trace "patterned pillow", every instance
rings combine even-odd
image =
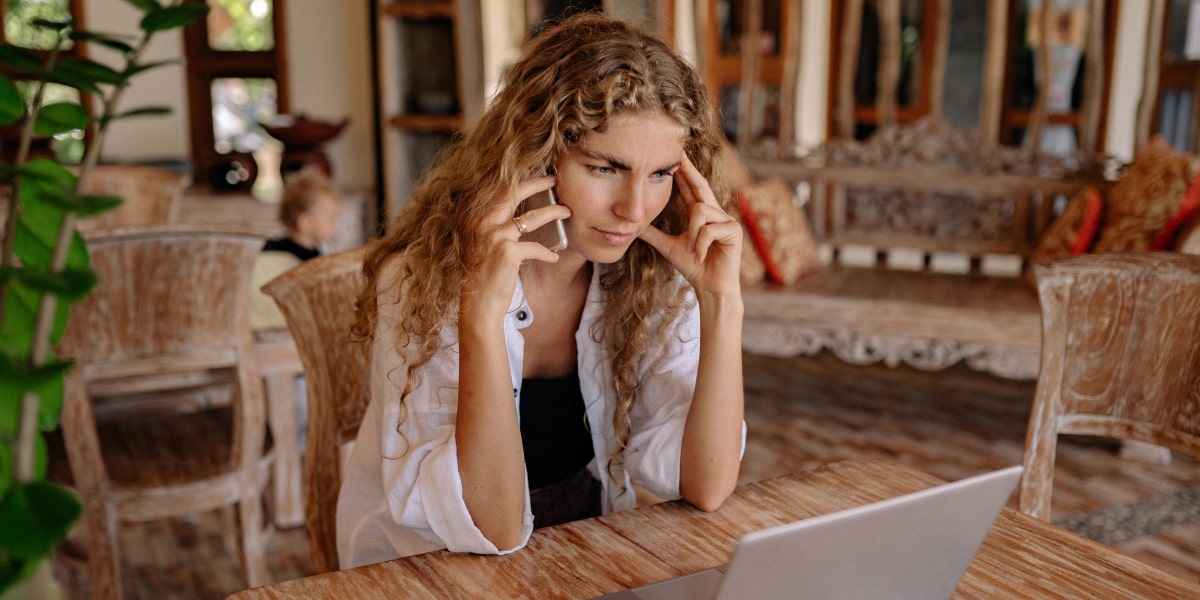
[[[1030,256],[1030,267],[1036,263],[1087,253],[1093,246],[1104,218],[1105,208],[1103,199],[1097,188],[1089,185],[1082,188],[1072,197],[1063,211],[1043,234],[1038,246]],[[1025,275],[1026,281],[1036,288],[1036,282],[1033,277],[1032,268],[1027,268]]]
[[[1176,151],[1164,138],[1156,135],[1135,157],[1127,172],[1112,188],[1108,201],[1108,209],[1104,224],[1093,252],[1113,252],[1146,251],[1176,215],[1184,201],[1189,184],[1200,170],[1200,158]]]
[[[743,287],[762,282],[767,278],[767,269],[762,257],[760,245],[765,243],[765,238],[762,234],[761,227],[749,206],[749,202],[744,193],[738,192],[737,197],[738,218],[743,226],[744,239],[740,267],[740,279]]]
[[[743,191],[744,204],[742,221],[747,228],[748,238],[745,247],[754,247],[762,260],[768,280],[775,284],[788,285],[809,273],[821,267],[816,240],[806,217],[795,203],[793,193],[781,179],[771,178],[761,183],[753,185]]]
[[[1171,250],[1176,246],[1177,241],[1196,219],[1196,215],[1200,213],[1200,173],[1192,181],[1178,210],[1151,244],[1150,250]]]

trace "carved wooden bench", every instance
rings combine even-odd
[[[785,287],[766,283],[745,287],[744,350],[774,356],[811,355],[826,349],[851,363],[905,365],[936,371],[963,361],[972,368],[1012,379],[1036,379],[1040,363],[1041,314],[1035,291],[1020,276],[1033,249],[1066,200],[1084,185],[1111,186],[1094,167],[1085,176],[1058,166],[1024,164],[1001,148],[986,156],[964,144],[908,138],[890,148],[878,144],[827,148],[821,156],[808,159],[756,157],[742,153],[743,162],[757,178],[776,176],[795,186],[823,255],[824,267]]]

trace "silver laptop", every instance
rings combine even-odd
[[[691,600],[854,599],[925,600],[949,598],[1020,478],[1022,466],[1014,466],[871,504],[753,532],[741,537],[727,565],[601,597],[606,600]]]

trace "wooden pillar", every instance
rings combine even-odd
[[[1089,0],[1087,11],[1087,42],[1085,48],[1085,74],[1083,100],[1080,110],[1079,141],[1079,149],[1085,153],[1098,153],[1102,149],[1098,148],[1102,105],[1104,105],[1102,94],[1105,86],[1104,47],[1105,0]]]
[[[839,35],[837,78],[836,84],[837,88],[833,122],[834,136],[840,138],[852,138],[854,133],[854,110],[855,106],[854,87],[854,78],[858,60],[863,6],[863,0],[846,0]]]
[[[783,69],[780,87],[780,123],[779,142],[783,149],[790,150],[796,143],[800,65],[802,58],[801,29],[802,25],[802,2],[784,3],[782,8],[784,12],[782,26],[784,34],[783,47]]]
[[[877,114],[877,125],[882,128],[897,123],[897,94],[902,56],[900,35],[901,31],[900,0],[877,0],[877,11],[880,31],[879,50],[880,61],[877,76],[876,110]]]
[[[980,119],[980,129],[981,141],[986,144],[994,145],[998,143],[1003,109],[1003,96],[1007,49],[1008,45],[1008,0],[989,0],[988,5],[987,28]]]
[[[738,147],[747,148],[753,141],[754,132],[752,131],[759,76],[762,28],[762,0],[746,0],[744,5],[743,20],[743,27],[740,46],[742,74],[738,98],[738,115],[736,141]]]
[[[936,28],[932,35],[931,43],[933,48],[931,67],[928,75],[930,95],[929,116],[940,121],[943,117],[943,107],[946,66],[948,53],[951,22],[951,11],[950,0],[937,0],[934,5]]]
[[[1036,74],[1035,79],[1038,83],[1037,92],[1024,139],[1023,148],[1026,152],[1036,153],[1040,150],[1042,134],[1045,124],[1050,85],[1053,77],[1053,67],[1049,50],[1051,25],[1053,10],[1051,4],[1054,0],[1041,0],[1040,9],[1040,18],[1037,25],[1039,30],[1039,39],[1036,51],[1035,70]]]
[[[1165,4],[1165,0],[1150,0],[1150,5],[1144,57],[1144,77],[1135,132],[1135,153],[1142,148],[1149,139],[1154,125],[1152,121],[1158,101],[1159,91],[1159,78],[1161,65]]]

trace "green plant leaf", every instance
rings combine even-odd
[[[37,197],[24,195],[29,194],[53,193],[62,194],[74,189],[77,178],[72,172],[54,160],[47,158],[40,158],[28,162],[23,170],[18,173],[22,176],[21,199],[25,205],[39,201]]]
[[[64,102],[45,105],[38,112],[35,124],[35,133],[40,136],[49,137],[61,133],[85,129],[88,122],[88,115],[83,106],[77,103]]]
[[[63,373],[46,381],[39,391],[41,399],[38,418],[39,429],[44,432],[50,432],[57,429],[65,395],[65,369]],[[57,363],[58,364],[67,364],[67,371],[73,363]]]
[[[45,201],[63,210],[75,213],[81,217],[89,217],[109,211],[123,204],[123,197],[107,195],[77,195],[73,193],[63,194],[44,194]]]
[[[205,16],[208,11],[208,6],[204,4],[192,3],[185,3],[178,5],[163,7],[149,11],[141,20],[140,26],[143,31],[150,33],[172,29],[185,26],[197,21]]]
[[[25,106],[19,91],[15,84],[7,77],[0,73],[0,125],[7,125],[19,121],[24,115]]]
[[[182,64],[182,61],[177,59],[156,61],[145,63],[131,63],[125,68],[124,75],[127,77],[131,77],[137,74],[153,69],[166,66],[170,66]]]
[[[35,27],[57,31],[61,31],[67,29],[73,24],[72,20],[61,21],[38,17],[31,20],[30,24]]]
[[[73,363],[69,361],[59,361],[54,359],[39,367],[31,367],[26,360],[0,354],[0,397],[19,399],[22,394],[32,391],[44,396],[46,392],[55,393],[56,382],[61,382],[66,372],[72,367]],[[61,405],[61,401],[56,402]],[[14,428],[10,430],[16,432]]]
[[[3,498],[12,484],[12,480],[14,475],[11,455],[8,443],[0,443],[0,498]],[[4,411],[3,398],[0,398],[0,412]]]
[[[162,116],[170,114],[173,110],[168,106],[146,106],[123,112],[112,117],[113,120],[118,119],[151,116]]]
[[[71,526],[78,518],[82,510],[81,504],[75,495],[63,487],[45,482],[32,482],[15,485],[0,503],[0,546],[6,548],[13,557],[24,560],[37,560],[48,555],[57,543],[65,537]]]
[[[42,79],[48,82],[76,88],[82,91],[98,95],[103,93],[95,80],[75,72],[67,71],[57,69],[52,72],[40,70],[34,73],[35,77]]]
[[[40,70],[42,65],[41,58],[35,53],[27,49],[7,43],[0,43],[0,63],[4,64],[14,69],[21,71],[36,71]]]
[[[61,209],[46,204],[34,205],[27,203],[19,215],[14,247],[17,255],[26,267],[49,269],[56,235],[64,213]]]
[[[5,313],[3,317],[3,328],[0,332],[0,349],[6,355],[27,357],[31,350],[33,330],[37,307],[37,296],[33,291],[14,280],[7,289],[8,295]],[[1,421],[4,415],[0,415]]]
[[[58,272],[48,272],[44,270],[27,267],[17,268],[16,274],[18,279],[36,291],[54,294],[60,298],[70,301],[76,301],[86,296],[94,287],[98,279],[97,275],[94,271],[73,269],[68,268]]]
[[[143,12],[152,12],[150,11],[161,9],[162,5],[156,0],[124,0],[129,4]]]
[[[134,46],[125,40],[129,37],[79,30],[74,30],[69,33],[69,38],[73,40],[99,44],[126,55],[134,53]]]
[[[55,73],[73,74],[91,81],[109,84],[119,84],[125,82],[125,77],[119,72],[108,66],[93,60],[80,58],[69,58],[59,61],[54,68]]]

